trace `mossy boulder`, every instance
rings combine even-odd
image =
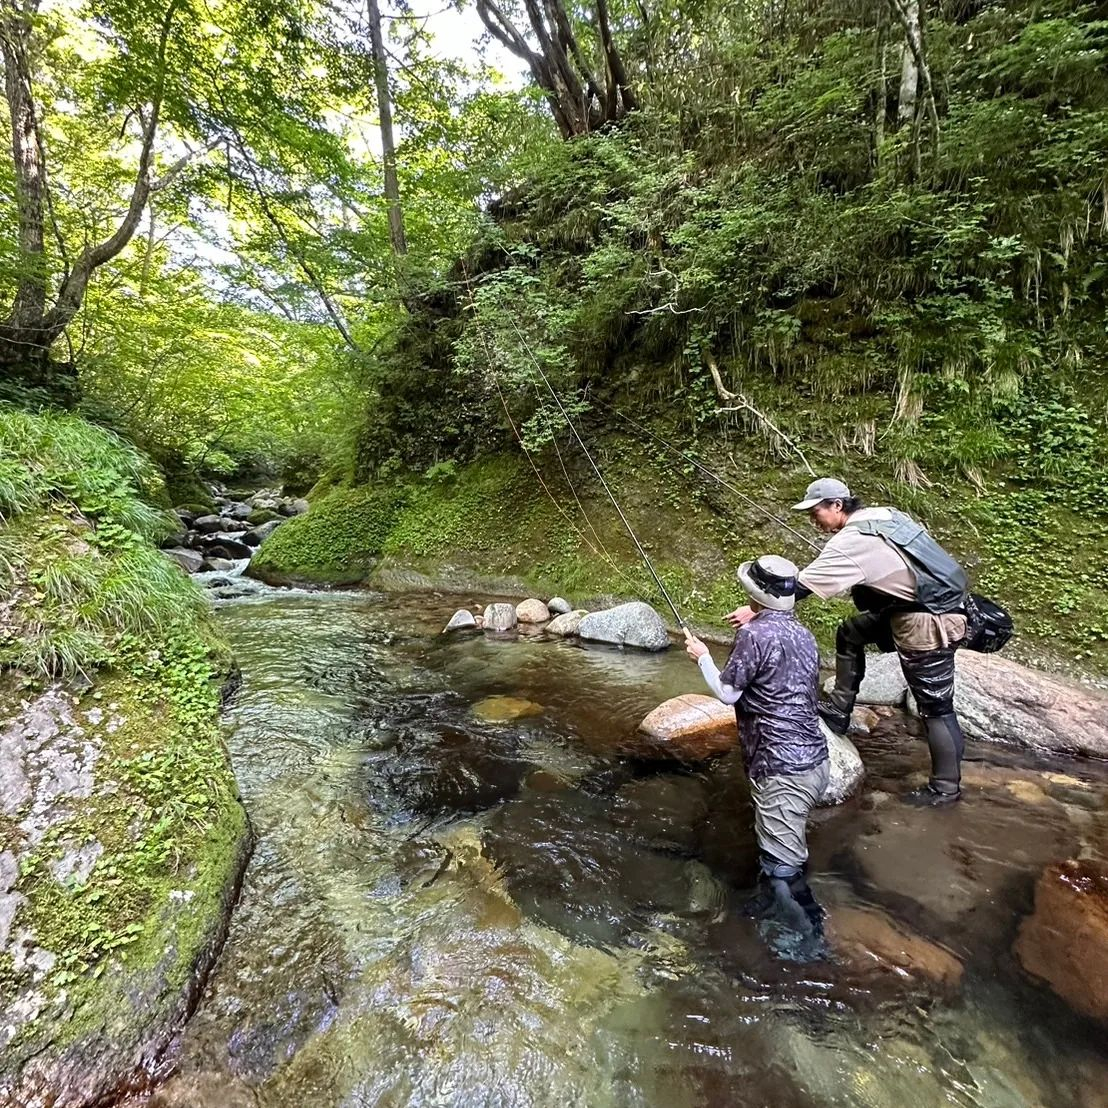
[[[246,522],[255,527],[277,520],[286,518],[276,511],[265,508],[256,508],[246,516]]]
[[[253,558],[247,571],[250,575],[272,584],[307,583],[335,585],[352,584],[364,581],[374,567],[403,503],[403,494],[395,490],[378,491],[372,488],[342,489],[333,491],[314,503],[308,513],[290,518],[264,541]]]

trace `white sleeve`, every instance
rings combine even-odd
[[[743,693],[730,685],[721,683],[720,678],[720,672],[710,655],[706,653],[699,659],[698,664],[705,681],[711,693],[724,703],[730,705],[737,703]]]

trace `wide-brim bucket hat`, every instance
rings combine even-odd
[[[793,562],[781,556],[766,555],[743,563],[737,570],[738,580],[750,597],[768,610],[789,611],[794,608],[798,568]]]

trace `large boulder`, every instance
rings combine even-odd
[[[861,685],[857,699],[859,703],[900,707],[904,705],[908,687],[900,665],[899,657],[895,652],[884,654],[868,654],[866,658],[866,673]],[[830,693],[834,686],[834,678],[830,677],[824,684],[824,691]]]
[[[518,623],[515,606],[509,603],[494,603],[487,606],[483,615],[483,623],[484,629],[494,631],[506,631],[514,629]]]
[[[1032,669],[999,656],[958,651],[955,708],[968,738],[1014,744],[1033,750],[1108,759],[1108,694]]]
[[[217,532],[223,529],[224,522],[220,516],[212,514],[211,515],[201,516],[197,518],[193,521],[192,528],[197,531],[203,534],[209,534]]]
[[[547,602],[547,607],[550,612],[555,615],[567,614],[573,611],[572,605],[565,598],[556,595]]]
[[[204,537],[201,541],[200,545],[208,557],[218,557],[232,559],[239,559],[250,558],[253,552],[250,546],[237,538],[224,534],[217,534]]]
[[[738,741],[737,723],[734,709],[709,696],[700,694],[683,694],[666,701],[651,711],[641,722],[635,738],[625,746],[624,752],[641,757],[670,758],[685,762],[698,762],[730,751]]]
[[[518,623],[547,623],[550,619],[550,612],[546,604],[534,597],[523,601],[515,607]]]
[[[581,622],[584,616],[588,614],[585,609],[580,609],[558,615],[546,626],[545,632],[560,636],[569,637],[578,635]]]
[[[669,645],[669,638],[662,618],[650,605],[640,601],[636,601],[619,605],[613,608],[588,614],[582,619],[578,633],[583,640],[640,648],[651,651],[665,650]]]
[[[282,519],[275,519],[257,526],[242,535],[242,541],[252,546],[260,545],[267,538],[277,529],[284,520]]]
[[[828,785],[819,802],[819,806],[824,807],[839,804],[856,794],[860,788],[865,775],[864,765],[857,749],[851,740],[845,736],[833,733],[821,720],[820,726],[827,740],[830,762],[830,775]]]
[[[225,508],[223,514],[235,520],[242,521],[247,521],[253,510],[251,505],[240,502],[236,502]]]
[[[1036,888],[1034,912],[1022,923],[1014,948],[1016,957],[1027,972],[1044,981],[1073,1008],[1084,1015],[1108,1024],[1108,865],[1090,860],[1071,860],[1049,866],[1042,874]]]

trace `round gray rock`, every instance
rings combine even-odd
[[[484,612],[483,619],[484,629],[494,631],[505,631],[514,629],[517,625],[516,607],[509,603],[495,603],[487,606]]]
[[[865,775],[865,769],[857,748],[849,738],[834,733],[821,720],[820,727],[827,739],[830,762],[830,776],[828,784],[819,802],[820,807],[832,806],[842,803],[856,794],[860,788]]]
[[[456,611],[453,615],[444,629],[444,633],[447,632],[462,629],[472,629],[477,627],[477,623],[473,613],[463,608]]]
[[[547,601],[547,609],[554,615],[568,614],[574,610],[568,600],[560,596],[556,596]]]
[[[866,660],[866,674],[862,682],[857,699],[859,703],[900,707],[904,705],[908,687],[901,668],[898,654],[894,652],[885,654],[868,654]],[[833,676],[824,683],[824,691],[829,694],[835,685]]]
[[[662,618],[650,605],[640,601],[620,605],[603,611],[590,613],[582,618],[578,633],[583,640],[633,647],[651,651],[665,650],[669,645],[669,638]]]

